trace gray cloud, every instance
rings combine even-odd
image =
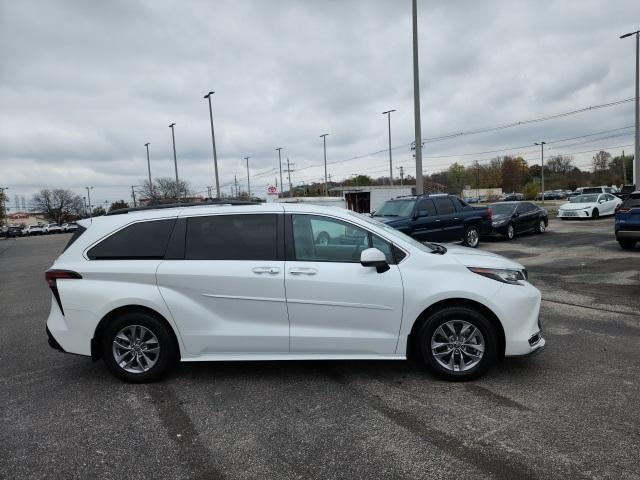
[[[261,1],[171,2],[166,1],[54,2],[25,0],[0,2],[0,182],[11,188],[9,193],[29,196],[37,188],[62,186],[80,191],[83,185],[94,184],[97,201],[126,198],[131,186],[146,177],[145,142],[150,141],[153,176],[173,175],[169,122],[175,122],[180,174],[199,190],[213,183],[208,108],[202,95],[212,88],[222,181],[226,184],[245,175],[242,157],[249,155],[256,189],[275,178],[278,145],[295,163],[294,181],[317,180],[322,176],[322,142],[318,135],[326,132],[331,175],[340,179],[359,171],[383,176],[387,167],[385,152],[352,161],[344,160],[386,148],[386,123],[380,112],[395,107],[392,123],[395,161],[412,173],[410,143],[413,132],[410,0]],[[518,121],[633,96],[633,42],[618,40],[618,35],[639,26],[640,6],[634,1],[487,1],[419,2],[423,137]],[[633,124],[632,105],[624,105],[533,125],[427,144],[425,155],[436,156],[530,144],[535,140],[564,138]],[[557,152],[574,152],[631,143],[631,135],[577,145]],[[435,171],[458,159],[469,163],[474,157],[426,159],[425,171]],[[531,163],[537,161],[536,148],[519,149]],[[578,163],[588,164],[591,153],[575,155]]]

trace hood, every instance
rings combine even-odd
[[[521,270],[525,267],[519,263],[502,256],[489,252],[472,248],[464,247],[458,245],[446,244],[447,252],[445,255],[450,255],[461,264],[467,267],[479,267],[505,269],[516,269]]]
[[[580,210],[593,207],[596,203],[595,202],[583,203],[569,203],[569,202],[560,206],[559,209],[566,210]]]
[[[378,221],[385,224],[390,224],[396,221],[404,219],[406,217],[390,216],[379,216],[375,215],[371,218],[373,218]]]

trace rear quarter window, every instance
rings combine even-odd
[[[170,235],[177,219],[173,219],[146,221],[130,225],[120,230],[103,240],[88,251],[87,256],[92,260],[150,259],[163,259],[166,251]]]
[[[627,208],[631,208],[640,207],[640,194],[632,194],[623,202],[622,207]]]

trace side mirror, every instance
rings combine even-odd
[[[383,273],[390,269],[390,268],[386,260],[385,254],[377,248],[369,248],[361,251],[360,261],[361,265],[365,267],[375,267],[378,273]]]
[[[601,199],[597,202],[601,204],[605,202],[605,200]]]

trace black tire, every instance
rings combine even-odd
[[[323,231],[324,232],[320,232],[317,236],[316,243],[320,245],[328,245],[330,241],[330,237],[329,234]]]
[[[634,249],[637,242],[636,240],[623,239],[619,239],[618,242],[621,247],[622,248],[626,250],[630,250]]]
[[[418,332],[416,339],[416,350],[419,354],[419,357],[430,371],[443,379],[455,381],[464,381],[476,379],[485,373],[490,366],[495,362],[497,350],[497,341],[494,327],[486,317],[478,311],[461,305],[460,307],[448,307],[431,314],[422,325]],[[460,371],[453,371],[440,364],[434,355],[431,345],[432,339],[440,337],[434,337],[434,332],[449,321],[463,321],[472,325],[480,331],[484,340],[484,351],[479,362],[468,370]]]
[[[544,233],[546,230],[547,223],[546,223],[544,218],[540,217],[537,224],[535,228],[535,233],[540,234]]]
[[[599,212],[597,208],[595,208],[592,212],[591,218],[594,220],[595,220],[599,218]]]
[[[504,236],[506,240],[512,240],[515,236],[515,228],[513,224],[509,223],[506,228]]]
[[[568,219],[569,218],[562,217],[558,217],[563,221],[567,221]]]
[[[464,235],[462,241],[463,245],[473,248],[475,248],[479,245],[480,241],[480,234],[478,229],[476,226],[470,225],[465,230]]]
[[[157,381],[178,362],[178,350],[174,339],[162,321],[151,315],[141,312],[133,312],[123,314],[109,323],[105,329],[101,339],[102,357],[106,366],[115,377],[126,382],[137,383],[143,383]],[[142,326],[156,336],[159,349],[155,363],[147,370],[136,373],[128,371],[118,364],[114,356],[114,341],[117,334],[127,327]]]

